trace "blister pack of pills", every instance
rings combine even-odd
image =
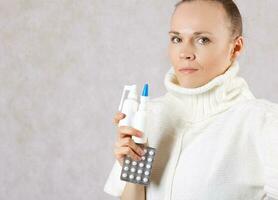
[[[125,156],[121,173],[121,180],[133,183],[138,184],[148,185],[150,182],[152,168],[155,155],[156,151],[155,148],[149,147],[144,147],[144,151],[145,153],[142,157],[141,155],[141,160],[137,161],[132,159],[130,156]]]

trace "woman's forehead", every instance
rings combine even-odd
[[[171,31],[177,31],[181,33],[188,34],[192,34],[197,31],[198,32],[202,31],[203,32],[208,32],[212,33],[222,32],[225,28],[227,31],[227,17],[225,11],[221,6],[217,4],[207,3],[204,1],[196,1],[188,3],[185,3],[180,5],[173,14],[171,21]]]

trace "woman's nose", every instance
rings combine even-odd
[[[195,55],[193,53],[189,53],[181,52],[180,55],[180,59],[193,60],[195,59]]]

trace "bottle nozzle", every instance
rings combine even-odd
[[[144,86],[142,93],[141,97],[142,96],[146,96],[147,98],[148,94],[148,85],[147,82]]]

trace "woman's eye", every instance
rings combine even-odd
[[[198,39],[198,42],[202,45],[204,45],[210,42],[210,40],[206,37],[202,37]],[[174,43],[178,43],[182,41],[181,39],[175,36],[173,36],[172,38],[171,36],[171,41]]]
[[[210,42],[210,41],[207,37],[203,37],[199,39],[198,42],[203,45],[204,45]]]
[[[171,36],[171,41],[174,43],[179,43],[177,42],[181,41],[181,39],[175,36],[173,36],[172,38]]]

